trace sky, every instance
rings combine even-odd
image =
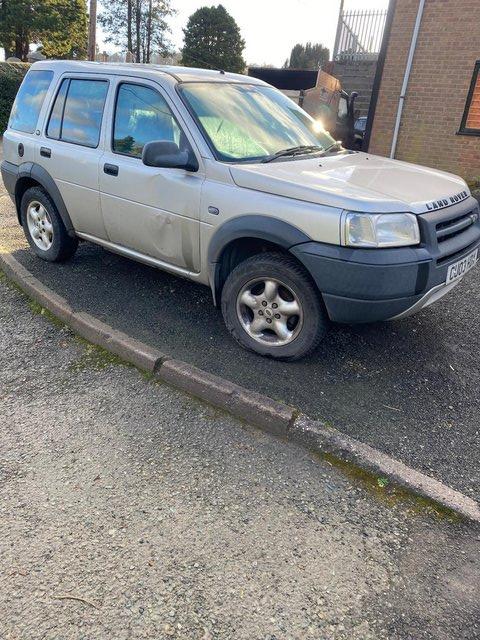
[[[172,30],[171,41],[176,49],[180,49],[183,41],[183,30],[190,15],[201,6],[223,4],[227,10],[237,21],[246,44],[244,56],[248,65],[257,65],[270,64],[276,66],[282,66],[295,43],[321,42],[332,51],[334,43],[340,0],[171,0],[172,5],[178,13],[168,21]],[[345,0],[345,9],[382,9],[388,7],[388,0]],[[104,45],[101,32],[97,35],[100,50],[113,51],[112,45]]]

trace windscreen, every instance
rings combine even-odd
[[[325,149],[334,143],[334,139],[325,131],[320,123],[314,120],[288,97],[272,87],[244,84],[193,82],[180,85],[180,91],[201,127],[218,159],[231,162],[248,161],[260,161],[288,148],[303,146],[319,146]]]

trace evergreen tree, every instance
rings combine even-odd
[[[35,26],[31,23],[35,3],[30,0],[0,0],[0,45],[5,49],[5,59],[14,56],[25,62],[29,51],[30,42],[36,37]]]
[[[194,12],[190,17],[184,32],[184,46],[182,50],[182,65],[222,70],[240,73],[244,71],[246,64],[243,58],[245,43],[241,36],[239,27],[234,19],[222,5],[208,7],[203,7]]]
[[[38,16],[40,35],[40,49],[47,58],[68,59],[85,59],[87,49],[87,34],[88,24],[85,0],[44,0],[43,7]]]
[[[87,17],[85,0],[0,0],[0,46],[4,47],[6,58],[14,55],[25,62],[31,43],[39,43],[43,53],[49,57],[72,57],[81,58],[85,56],[87,36]]]
[[[297,44],[292,48],[291,53],[284,66],[285,68],[298,69],[305,69],[314,70],[318,69],[326,63],[329,59],[330,54],[329,49],[320,44],[313,44],[307,41],[306,45]]]

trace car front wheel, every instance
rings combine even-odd
[[[222,311],[227,328],[239,344],[248,349],[262,355],[284,360],[297,360],[315,349],[327,331],[328,319],[319,294],[307,273],[294,259],[284,254],[270,252],[255,255],[242,262],[229,274],[222,292]]]

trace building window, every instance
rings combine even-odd
[[[462,121],[459,133],[463,134],[480,136],[480,61],[477,61],[475,67]]]

